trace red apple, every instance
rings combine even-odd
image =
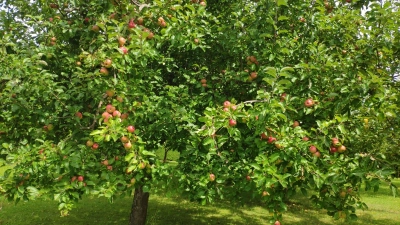
[[[274,225],[281,225],[280,221],[275,221]]]
[[[97,33],[98,31],[99,33],[100,27],[97,25],[93,25],[91,29],[93,31]]]
[[[315,153],[317,152],[317,148],[313,145],[312,144],[309,148],[309,151],[314,154]]]
[[[116,100],[122,103],[123,102],[123,98],[121,96],[117,96]]]
[[[132,148],[132,146],[131,142],[128,142],[123,144],[125,149],[127,150]]]
[[[209,180],[212,182],[214,182],[216,178],[214,174],[210,174],[209,176]]]
[[[106,59],[105,61],[104,59],[103,65],[104,67],[109,68],[112,66],[112,60],[110,59]]]
[[[115,107],[111,105],[107,105],[106,109],[109,114],[111,114],[117,109]]]
[[[256,72],[251,72],[250,75],[250,80],[253,80],[257,78],[258,73]]]
[[[71,182],[74,182],[77,178],[78,177],[74,176],[71,178]]]
[[[269,194],[267,191],[263,191],[262,194],[263,197],[270,195]]]
[[[119,48],[121,50],[123,54],[128,54],[128,49],[126,47],[122,46]]]
[[[121,137],[121,142],[124,143],[128,143],[129,142],[129,138],[125,136]]]
[[[304,103],[305,106],[309,108],[313,106],[314,105],[314,101],[311,99],[307,99]]]
[[[281,102],[285,101],[287,94],[286,93],[282,93],[280,99]]]
[[[108,97],[113,97],[115,93],[115,91],[113,90],[108,90],[107,89],[106,94]]]
[[[144,21],[142,17],[141,17],[137,19],[137,23],[140,25],[144,25],[143,24]]]
[[[229,101],[225,101],[223,104],[224,109],[225,108],[229,108],[231,104]]]
[[[120,118],[123,120],[127,118],[128,118],[128,114],[127,113],[123,113],[125,114],[122,114]]]
[[[305,136],[305,137],[302,138],[303,141],[309,141],[309,138]]]
[[[263,132],[261,135],[261,139],[266,140],[268,139],[268,136]]]
[[[75,115],[77,117],[80,119],[82,119],[83,116],[81,112],[76,112]]]
[[[104,67],[102,67],[99,71],[100,73],[104,75],[108,75],[109,73],[108,69]]]
[[[108,112],[104,112],[102,115],[102,116],[104,119],[108,119],[113,116],[109,113]]]
[[[294,127],[294,128],[299,126],[301,124],[297,121],[294,121],[292,126]]]
[[[103,165],[108,166],[109,164],[108,160],[103,160],[102,163]]]
[[[94,150],[98,149],[99,148],[99,144],[97,143],[93,143],[92,148]]]
[[[233,127],[234,126],[238,123],[235,121],[236,120],[230,119],[229,122],[229,126]]]
[[[144,162],[142,162],[139,164],[139,168],[142,169],[142,170],[146,168],[146,163]]]
[[[84,181],[84,177],[82,176],[78,176],[77,178],[78,182],[83,182]]]
[[[56,42],[57,38],[56,37],[52,37],[50,40],[53,42]]]
[[[202,80],[201,78],[201,83],[203,84],[207,83],[207,80],[203,78]]]
[[[274,137],[270,136],[269,138],[268,136],[268,141],[267,142],[271,144],[272,143],[274,143],[277,139]]]
[[[251,181],[251,177],[248,175],[247,174],[246,179],[247,181]]]
[[[112,171],[113,167],[110,165],[108,165],[107,168],[109,171]]]
[[[125,45],[126,41],[127,40],[123,37],[119,37],[118,40],[119,46],[121,47]]]
[[[131,18],[128,24],[128,29],[132,29],[136,27],[136,23],[135,25],[133,18],[132,20]]]
[[[135,127],[131,125],[127,127],[128,132],[132,133],[135,132]]]
[[[319,151],[316,151],[313,155],[318,158],[322,155],[321,154]]]
[[[115,111],[114,111],[112,115],[114,116],[112,117],[116,117],[119,118],[121,115],[121,113],[117,110]]]

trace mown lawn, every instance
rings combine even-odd
[[[68,217],[60,217],[57,208],[57,202],[49,200],[39,200],[28,202],[23,202],[16,205],[0,198],[0,225],[91,225],[128,224],[129,212],[132,199],[128,198],[116,199],[113,204],[102,198],[92,198],[88,197],[77,204],[75,208]],[[245,225],[263,225],[268,224],[268,212],[257,204],[240,207],[227,202],[204,206],[191,202],[176,194],[157,194],[150,197],[148,221],[148,225],[216,225],[220,224]],[[325,211],[315,209],[306,197],[298,196],[293,200],[288,212],[284,214],[282,224],[301,225],[319,225],[342,224],[359,225],[363,224],[380,225],[400,225],[400,198],[393,198],[387,184],[383,184],[378,192],[362,192],[363,198],[370,210],[356,212],[360,219],[355,222],[347,223],[336,221],[326,215]],[[400,187],[400,178],[394,182]]]

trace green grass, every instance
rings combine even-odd
[[[16,205],[0,198],[0,225],[89,225],[93,224],[97,225],[128,224],[129,212],[132,200],[131,198],[116,199],[113,203],[109,203],[105,198],[97,198],[85,197],[67,217],[60,217],[57,208],[57,202],[49,200],[37,200],[29,202],[22,202]],[[216,225],[220,224],[227,225],[262,225],[269,224],[269,213],[258,204],[252,204],[239,207],[228,202],[221,202],[210,205],[204,206],[188,201],[178,194],[173,193],[168,195],[164,194],[151,195],[149,204],[148,225]],[[400,198],[393,198],[387,184],[383,184],[378,192],[362,192],[362,197],[369,207],[366,211],[356,211],[359,218],[357,222],[345,223],[341,221],[336,221],[329,217],[324,210],[318,210],[303,196],[296,196],[291,202],[288,212],[284,214],[283,224],[300,225],[328,225],[339,224],[362,225],[366,224],[377,225],[400,225]],[[400,187],[400,179],[396,179],[395,184]],[[5,168],[0,168],[1,175]]]

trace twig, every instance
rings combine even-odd
[[[100,110],[101,107],[103,103],[103,101],[100,101],[95,115],[94,118],[93,122],[92,123],[89,127],[83,127],[80,129],[88,130],[92,130],[94,127],[96,123],[96,118],[98,117]]]

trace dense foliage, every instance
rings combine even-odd
[[[0,56],[0,137],[2,162],[15,166],[2,177],[0,191],[9,199],[15,201],[32,199],[44,195],[58,199],[62,215],[67,215],[74,202],[87,193],[112,198],[121,194],[130,194],[136,188],[147,192],[153,188],[163,188],[171,178],[179,179],[179,186],[191,199],[206,203],[218,198],[241,199],[245,193],[262,200],[271,213],[271,221],[281,220],[287,201],[296,191],[311,192],[313,201],[335,218],[355,219],[355,208],[365,208],[358,194],[361,184],[377,189],[381,180],[388,180],[394,174],[392,162],[398,158],[399,87],[396,81],[399,68],[399,4],[394,1],[289,1],[285,0],[233,1],[199,1],[165,0],[141,2],[124,0],[70,1],[21,1],[7,0],[2,6],[0,24],[2,28]],[[172,167],[154,153],[159,149],[180,151],[179,166]]]

